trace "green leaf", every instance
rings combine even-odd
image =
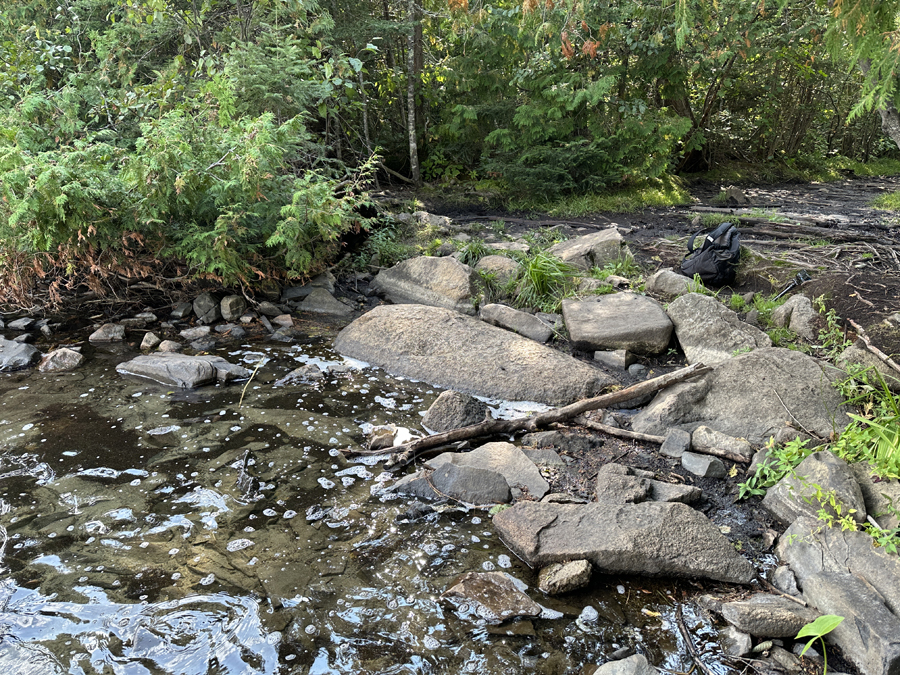
[[[832,631],[843,621],[845,617],[834,615],[824,615],[819,617],[814,621],[802,627],[798,633],[795,639],[800,639],[804,637],[811,637],[815,638],[826,635]]]

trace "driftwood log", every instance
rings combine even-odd
[[[386,467],[407,465],[422,451],[456,442],[480,437],[524,431],[533,431],[546,426],[575,418],[584,413],[640,397],[708,372],[712,369],[699,363],[634,385],[630,387],[596,397],[579,401],[566,406],[525,418],[512,420],[486,420],[478,424],[420,438],[392,448],[389,460],[385,463]],[[348,456],[385,454],[383,450],[365,451],[346,448],[342,451]]]

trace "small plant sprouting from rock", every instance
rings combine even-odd
[[[798,633],[795,639],[810,638],[800,655],[801,658],[817,638],[822,642],[824,664],[823,669],[823,675],[827,675],[827,657],[824,640],[824,636],[834,630],[845,618],[837,615],[824,615],[819,617],[814,621],[803,626]]]

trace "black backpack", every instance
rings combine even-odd
[[[725,222],[711,231],[702,231],[693,235],[688,242],[688,252],[679,269],[683,275],[693,278],[697,274],[705,285],[716,287],[731,284],[735,279],[737,265],[740,258],[740,234],[734,224]],[[695,238],[705,235],[702,245],[698,248],[694,247]]]

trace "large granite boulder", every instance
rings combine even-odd
[[[231,364],[221,357],[204,355],[191,356],[182,354],[157,352],[153,354],[139,356],[129,361],[119,364],[116,369],[121,374],[143,377],[165,385],[186,388],[191,388],[215,382],[228,382],[249,377],[251,372],[241,366]]]
[[[666,350],[672,331],[672,324],[662,306],[652,298],[628,292],[606,295],[585,301],[563,300],[562,305],[563,317],[571,339],[576,348],[589,351],[622,349],[641,354],[656,354]]]
[[[706,517],[684,504],[676,502],[649,502],[616,506],[608,503],[594,503],[579,505],[544,503],[524,501],[494,516],[495,527],[506,545],[529,565],[542,567],[551,563],[577,559],[587,559],[604,574],[639,574],[705,578],[732,583],[749,583],[755,576],[753,566],[736,552],[733,546]]]
[[[703,363],[707,365],[714,365],[731,358],[736,354],[760,348],[772,346],[770,338],[758,328],[741,321],[736,314],[714,298],[696,293],[689,293],[681,296],[668,305],[667,312],[675,327],[675,333],[689,363]]]
[[[28,367],[40,358],[41,352],[33,346],[28,344],[0,338],[0,371],[4,371],[15,370]]]
[[[608,263],[612,263],[624,256],[632,257],[618,229],[614,227],[591,234],[561,242],[549,248],[549,253],[576,267],[585,270],[589,270],[593,267],[603,267]]]
[[[431,257],[423,256],[406,260],[388,269],[380,271],[369,287],[396,304],[417,304],[447,308],[470,315],[475,313],[473,298],[476,292],[474,271],[469,267],[450,257]]]
[[[474,394],[510,400],[527,400],[558,405],[597,395],[616,382],[599,369],[531,340],[444,308],[415,305],[378,306],[340,331],[334,342],[335,349],[343,355],[362,360],[391,373]]]
[[[763,348],[724,361],[703,377],[671,387],[659,393],[653,400],[633,421],[634,431],[663,436],[670,427],[678,427],[691,432],[702,425],[731,436],[745,439],[754,445],[762,445],[784,425],[786,419],[793,419],[805,429],[823,438],[842,430],[850,421],[846,414],[841,395],[831,384],[843,373],[818,360],[800,352],[779,348]]]

